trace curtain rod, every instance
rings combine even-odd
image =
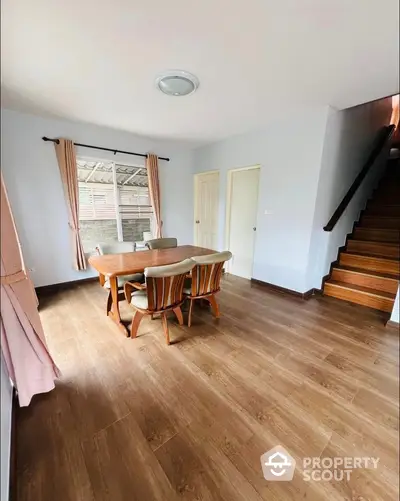
[[[138,156],[146,158],[149,156],[146,154],[137,153],[131,152],[115,149],[94,146],[80,143],[75,143],[74,141],[74,145],[93,149],[96,149],[100,150],[113,152],[114,154],[119,153],[130,155]],[[50,141],[54,143],[59,144],[59,140],[46,137],[42,137],[42,140],[46,141]],[[166,157],[157,157],[161,160],[170,161],[170,159]]]

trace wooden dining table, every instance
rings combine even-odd
[[[110,283],[110,289],[112,302],[111,307],[108,312],[108,316],[113,320],[124,334],[129,337],[129,332],[126,326],[122,323],[119,308],[119,302],[118,277],[138,273],[143,273],[145,268],[173,264],[191,257],[210,254],[218,251],[190,245],[184,245],[173,248],[139,251],[134,252],[93,256],[89,257],[89,263],[93,268],[97,270],[100,276],[100,282],[104,284],[104,278],[108,278]]]

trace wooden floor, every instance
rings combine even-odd
[[[160,320],[143,319],[137,340],[126,339],[105,315],[106,294],[97,283],[85,284],[42,300],[41,314],[50,349],[64,375],[53,392],[36,397],[30,407],[19,411],[17,417],[17,479],[16,500],[21,501],[167,501],[171,500],[260,501],[312,500],[389,501],[398,499],[398,333],[384,327],[385,314],[332,298],[318,297],[305,301],[298,298],[267,291],[242,279],[226,277],[219,298],[223,317],[216,322],[207,307],[195,309],[193,328],[179,327],[172,316],[170,325],[172,345],[166,347]],[[300,459],[306,456],[379,456],[378,470],[355,470],[349,482],[304,482]],[[260,455],[280,443],[299,461],[293,482],[266,482],[261,474]],[[132,312],[123,305],[122,312],[128,319]]]

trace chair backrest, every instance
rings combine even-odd
[[[157,239],[152,239],[147,241],[146,244],[147,247],[152,250],[157,249],[164,249],[177,247],[177,239],[175,238],[159,238]]]
[[[103,243],[97,244],[96,249],[99,255],[113,254],[133,252],[135,251],[135,246],[134,242],[114,242],[110,243]]]
[[[202,256],[196,256],[190,259],[194,260],[195,265],[192,271],[192,275],[191,296],[201,296],[214,293],[220,291],[220,282],[224,263],[232,258],[232,254],[230,251],[226,251]]]
[[[144,271],[146,279],[146,288],[148,299],[148,310],[153,311],[160,311],[181,303],[183,299],[183,287],[187,273],[196,265],[192,259],[186,259],[179,263],[170,265],[147,268]]]

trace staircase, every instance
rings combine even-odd
[[[356,303],[391,313],[399,284],[400,264],[400,160],[389,160],[386,172],[372,198],[368,203],[353,231],[348,237],[344,249],[340,250],[338,259],[332,266],[329,278],[324,285],[323,291],[325,295]]]

